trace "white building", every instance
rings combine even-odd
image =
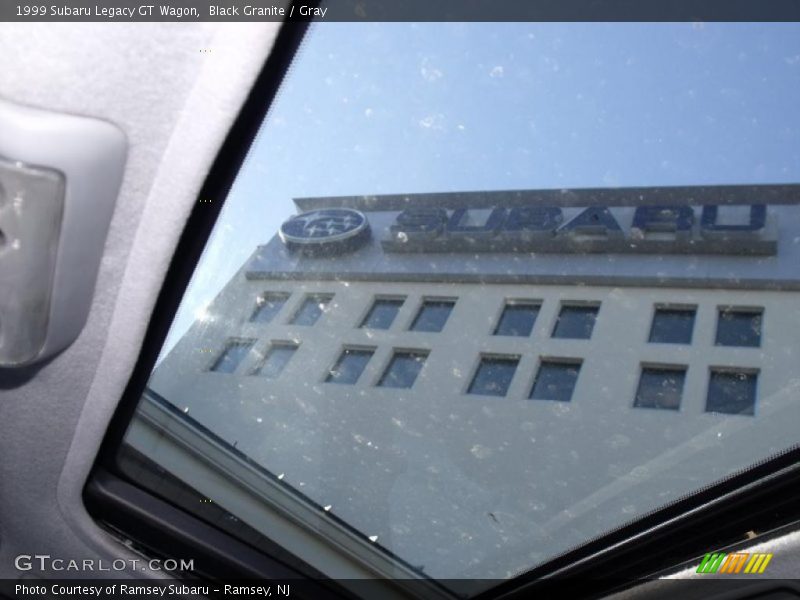
[[[413,566],[436,578],[504,578],[541,562],[794,444],[800,419],[798,356],[800,297],[798,190],[792,185],[755,188],[691,188],[509,192],[296,200],[303,217],[292,219],[248,261],[154,373],[150,388],[276,476],[276,485],[301,492],[319,530],[331,514]]]

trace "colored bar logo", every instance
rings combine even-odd
[[[729,554],[723,553],[708,553],[704,557],[697,569],[697,573],[709,574],[718,573],[732,574],[736,573],[757,574],[763,573],[774,555],[770,553],[733,553]]]

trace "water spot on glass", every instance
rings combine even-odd
[[[553,411],[556,415],[560,416],[565,415],[571,412],[571,407],[563,403],[559,403],[553,407]]]
[[[475,444],[470,451],[472,455],[479,459],[484,459],[490,457],[492,454],[492,450],[489,448],[479,444]]]
[[[614,434],[608,441],[609,446],[616,449],[626,447],[630,445],[631,441],[629,437],[622,434]]]
[[[434,82],[442,78],[444,74],[442,70],[430,64],[429,58],[423,59],[420,71],[421,76],[428,82]]]

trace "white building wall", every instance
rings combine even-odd
[[[156,370],[150,387],[190,415],[294,487],[367,535],[379,535],[378,543],[436,578],[506,577],[790,446],[800,418],[797,342],[800,337],[800,292],[500,284],[255,280],[246,278],[243,269]],[[705,413],[710,367],[740,367],[759,370],[755,416]],[[688,366],[680,410],[634,408],[633,404],[642,363]],[[571,403],[527,399],[541,357],[578,358],[583,362]],[[718,306],[763,307],[762,346],[758,348],[714,346]],[[466,394],[481,353],[520,355],[520,362],[505,398]],[[655,304],[697,305],[691,345],[647,343]],[[553,339],[551,335],[561,301],[600,302],[598,318],[590,340]],[[411,390],[375,387],[394,349],[430,351],[426,363]],[[532,299],[542,303],[531,337],[492,336],[506,299]],[[325,377],[345,347],[374,347],[376,351],[356,385],[324,383]],[[408,329],[424,297],[458,299],[442,333],[413,332]],[[377,294],[407,298],[390,330],[365,330],[358,327]],[[297,341],[299,348],[279,378],[270,381],[251,373],[274,341]],[[256,340],[253,348],[234,375],[208,371],[229,340],[235,338]],[[313,327],[290,325],[291,317],[309,293],[334,294],[327,311]],[[260,293],[282,291],[292,294],[274,320],[265,324],[248,322]]]

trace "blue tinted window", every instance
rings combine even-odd
[[[389,329],[394,321],[395,318],[404,301],[399,299],[378,299],[373,304],[370,310],[361,325],[362,328],[379,329]]]
[[[215,372],[226,373],[231,373],[235,372],[241,362],[245,357],[254,343],[253,341],[236,341],[229,342],[223,351],[214,363],[210,370]]]
[[[510,303],[505,306],[495,331],[493,335],[516,336],[529,336],[532,330],[540,308],[539,304],[531,303]]]
[[[266,323],[271,321],[281,309],[289,297],[289,294],[283,293],[267,293],[259,296],[256,302],[256,307],[250,319],[253,322],[257,322]]]
[[[599,308],[598,306],[562,306],[553,333],[553,338],[590,339],[592,334]]]
[[[445,324],[455,303],[454,301],[429,300],[424,302],[411,327],[412,331],[437,332],[441,332]]]
[[[306,298],[300,308],[295,314],[291,323],[295,325],[309,326],[314,325],[327,308],[332,296],[328,295],[311,295]]]
[[[282,372],[297,350],[297,346],[293,344],[273,344],[270,348],[265,359],[257,372],[258,375],[268,378],[275,378]]]
[[[692,336],[696,310],[694,309],[679,309],[657,308],[654,315],[649,338],[649,342],[656,343],[690,344],[692,340]]]
[[[423,352],[395,352],[389,365],[383,375],[378,385],[382,387],[407,388],[411,388],[423,366],[427,357],[427,353]]]
[[[364,370],[369,360],[373,354],[373,350],[349,349],[345,349],[340,356],[335,366],[327,375],[326,382],[345,384],[355,384]]]
[[[635,407],[679,410],[681,399],[686,373],[686,368],[654,368],[648,367],[642,369],[639,383],[634,403]]]
[[[754,415],[758,374],[753,371],[720,369],[711,371],[706,407],[707,412],[750,415]]]
[[[759,347],[761,343],[762,319],[763,314],[761,310],[749,310],[723,309],[719,311],[716,339],[716,345],[729,346]]]
[[[480,361],[478,368],[468,389],[468,393],[496,396],[505,396],[512,380],[519,361],[518,357],[483,357]]]
[[[531,399],[563,401],[570,401],[576,384],[581,364],[574,361],[567,361],[547,360],[541,362],[530,396]]]

